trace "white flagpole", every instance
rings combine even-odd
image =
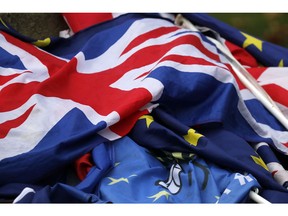
[[[249,195],[249,197],[257,203],[262,204],[273,204],[258,194],[259,190],[258,188],[255,188],[256,191],[250,190]]]
[[[257,82],[251,75],[234,57],[230,52],[228,48],[224,44],[217,40],[213,38],[209,37],[207,37],[211,42],[215,44],[218,49],[222,51],[222,52],[226,57],[229,61],[233,69],[238,77],[241,81],[255,96],[279,121],[288,131],[288,120],[267,93]],[[181,15],[179,14],[176,18],[175,23],[180,26],[194,31],[199,31],[192,23]]]

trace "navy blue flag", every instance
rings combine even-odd
[[[0,199],[15,202],[97,202],[101,203],[144,202],[172,202],[211,203],[224,202],[228,203],[249,202],[249,193],[255,186],[266,199],[279,202],[272,193],[281,193],[282,200],[287,201],[286,176],[279,178],[274,170],[285,170],[285,165],[281,167],[270,166],[272,161],[279,163],[274,157],[273,150],[285,157],[288,153],[288,132],[277,120],[237,78],[226,57],[207,39],[207,35],[201,32],[182,28],[175,24],[175,16],[171,14],[142,14],[123,14],[89,27],[78,32],[69,38],[48,39],[39,43],[35,40],[25,40],[9,28],[1,26],[0,38]],[[271,88],[269,78],[274,68],[255,66],[256,56],[233,44],[237,43],[226,38],[232,53],[234,49],[240,50],[245,60],[245,65],[261,85]],[[287,91],[287,84],[282,80],[288,77],[282,68],[277,68],[279,79],[272,83],[279,87],[270,91],[280,93],[273,96],[283,112],[287,113],[288,102],[283,97]],[[74,163],[88,154],[85,171],[74,170]],[[195,21],[199,26],[202,15],[184,14],[191,22]],[[256,144],[265,143],[272,149],[269,154],[261,152]],[[207,24],[208,29],[218,25],[218,20],[211,19],[214,25]],[[215,178],[205,177],[208,172]],[[224,183],[219,176],[225,176]],[[136,152],[134,156],[131,152],[131,148]],[[139,157],[143,157],[143,161],[138,161]],[[83,173],[81,177],[73,175]],[[123,184],[128,187],[124,190]],[[251,46],[246,44],[244,48]]]

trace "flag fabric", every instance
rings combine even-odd
[[[27,186],[16,201],[17,203],[38,202],[70,202],[125,203],[234,203],[243,202],[250,199],[248,195],[251,189],[260,187],[256,179],[251,174],[243,175],[239,173],[233,173],[219,167],[212,163],[207,163],[195,154],[176,153],[170,154],[164,151],[156,152],[151,152],[142,147],[126,136],[116,141],[98,145],[92,152],[92,160],[94,164],[83,181],[74,187],[58,184],[52,187],[45,187],[39,190]],[[109,160],[108,164],[104,166],[103,161]],[[100,160],[105,156],[106,160]]]
[[[234,44],[244,48],[256,58],[258,62],[265,66],[274,66],[279,67],[287,66],[288,62],[288,58],[287,56],[288,52],[287,48],[265,41],[253,36],[248,33],[239,31],[239,30],[231,26],[208,15],[203,13],[184,13],[183,16],[190,20],[195,24],[207,27],[212,29],[219,33],[221,36]]]
[[[249,202],[249,191],[256,187],[265,198],[274,202],[288,202],[285,173],[280,179],[276,171],[286,172],[286,164],[277,159],[277,155],[287,156],[288,131],[277,120],[236,77],[227,59],[206,37],[206,33],[184,29],[174,24],[174,14],[134,14],[130,13],[108,18],[76,28],[75,34],[69,38],[61,38],[38,40],[24,39],[2,21],[0,40],[1,53],[0,64],[0,190],[1,200],[14,200],[14,203],[29,202],[69,202],[118,203],[153,202],[226,203]],[[249,50],[255,49],[246,34],[241,34],[244,45],[223,34],[229,27],[203,14],[183,14],[192,22],[218,32],[234,55],[258,81],[287,115],[287,104],[283,96],[288,92],[284,80],[288,80],[284,68],[275,67],[275,61],[264,64],[262,59],[284,55],[287,50],[267,43],[267,51],[261,58]],[[270,149],[269,153],[260,150],[258,143],[265,143]],[[284,67],[286,60],[282,56],[279,61]],[[281,167],[269,166],[276,161]],[[266,47],[263,41],[261,49]]]
[[[153,110],[152,114],[141,117],[129,134],[130,137],[140,145],[144,146],[149,149],[164,149],[170,152],[193,152],[205,159],[235,172],[241,170],[242,173],[249,173],[253,175],[263,187],[261,193],[268,188],[275,190],[275,192],[281,192],[286,193],[286,190],[279,185],[285,186],[287,179],[287,172],[279,162],[276,157],[266,143],[266,151],[263,149],[264,145],[259,144],[255,147],[256,151],[245,140],[230,132],[223,128],[223,125],[216,123],[205,124],[196,126],[196,130],[187,127],[159,108]]]
[[[151,152],[132,141],[128,136],[110,145],[113,150],[114,166],[101,181],[98,189],[102,197],[106,201],[110,201],[116,203],[133,203],[137,202],[142,203],[228,203],[242,202],[248,198],[249,191],[254,187],[259,187],[258,183],[253,176],[249,175],[245,176],[239,173],[233,173],[222,169],[208,162],[207,163],[196,155],[191,153],[190,154],[160,151]],[[122,148],[129,148],[125,153]],[[218,183],[221,178],[221,184]]]
[[[97,24],[113,19],[120,15],[119,13],[106,13],[102,12],[104,13],[76,13],[78,14],[72,13],[62,13],[64,19],[72,32],[71,34],[74,34],[80,31],[90,27]]]
[[[264,143],[260,143],[256,145],[255,144],[254,148],[259,155],[261,155],[261,157],[267,166],[268,170],[272,173],[272,175],[276,180],[278,182],[286,188],[288,187],[288,174],[287,172],[281,163],[275,155],[268,144]]]

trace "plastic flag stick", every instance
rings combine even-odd
[[[259,192],[258,188],[255,188],[255,192],[254,190],[251,190],[249,193],[249,197],[257,203],[262,204],[271,204],[270,202],[262,197],[257,193]]]

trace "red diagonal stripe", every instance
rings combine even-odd
[[[267,68],[265,67],[256,67],[254,68],[247,68],[247,71],[257,80],[263,73]]]
[[[0,125],[0,138],[4,138],[12,128],[15,128],[19,126],[27,119],[30,114],[32,110],[35,105],[32,105],[27,111],[17,118],[12,120],[9,120],[1,124]]]
[[[0,93],[0,99],[1,97],[0,104],[0,112],[3,112],[12,110],[17,108],[24,104],[32,95],[36,93],[39,85],[40,85],[39,82],[31,82],[26,84],[20,83],[16,83],[9,85],[1,90]]]
[[[267,84],[262,86],[264,89],[270,96],[274,101],[279,103],[287,107],[288,107],[288,99],[287,94],[288,96],[288,91],[280,86],[279,86],[276,84]]]
[[[131,42],[130,43],[125,49],[122,53],[121,56],[128,52],[135,47],[141,44],[147,40],[147,39],[156,38],[174,31],[178,30],[180,28],[174,27],[160,27],[162,28],[155,29],[141,35],[137,37]]]
[[[24,71],[23,73],[17,74],[8,75],[6,76],[0,75],[0,86],[4,84],[17,77],[17,76],[21,76],[19,75],[26,73],[31,73],[31,71]]]
[[[191,65],[195,64],[196,65],[206,65],[215,66],[219,67],[219,66],[202,58],[195,57],[191,56],[185,56],[172,54],[172,55],[165,56],[160,62],[166,61],[169,60],[181,63],[182,64]]]
[[[185,56],[172,54],[172,55],[165,56],[164,59],[163,57],[159,63],[165,61],[172,61],[187,65],[194,65],[192,64],[199,65],[206,65],[215,66],[219,67],[219,66],[212,63],[204,59],[191,56]],[[136,78],[137,79],[146,76],[151,72],[149,71],[150,72],[146,72]]]

